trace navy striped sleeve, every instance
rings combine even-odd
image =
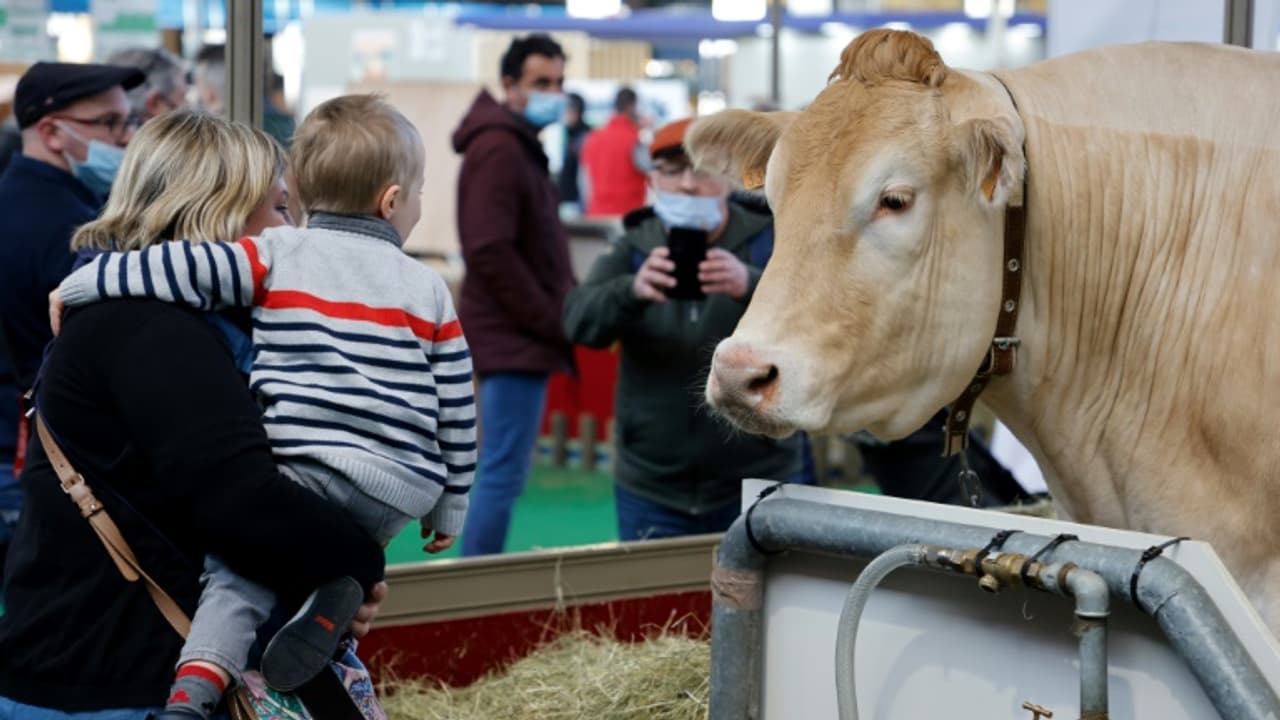
[[[208,260],[210,279],[210,299],[211,307],[217,307],[221,304],[222,293],[220,275],[218,271],[218,266],[212,249],[209,243],[200,243],[200,246],[204,252]]]
[[[231,282],[233,291],[232,293],[234,305],[241,307],[245,306],[249,304],[243,297],[239,270],[237,260],[231,246],[225,243],[216,243],[217,247],[224,251],[230,267]]]
[[[151,298],[156,298],[154,283],[150,273],[150,251],[145,250],[139,253],[139,265],[142,278],[144,296]]]
[[[127,270],[128,266],[127,261],[128,256],[127,253],[119,253],[116,255],[119,264],[118,269],[118,281],[121,298],[128,298],[133,296],[128,285]]]
[[[203,308],[207,307],[207,301],[198,281],[196,265],[194,254],[192,250],[192,243],[189,241],[182,241],[183,250],[187,261],[188,277],[190,283],[196,295],[198,302],[197,307]]]
[[[175,300],[184,304],[188,302],[178,282],[172,259],[171,250],[169,241],[160,244],[161,249],[162,263],[164,270],[166,280],[172,290],[174,299]]]

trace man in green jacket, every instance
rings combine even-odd
[[[626,232],[614,248],[595,263],[585,281],[567,296],[564,314],[566,333],[574,342],[600,348],[621,344],[621,362],[617,387],[616,497],[620,538],[626,540],[724,531],[738,515],[741,479],[801,480],[802,464],[801,436],[780,440],[742,434],[710,414],[701,397],[714,345],[732,333],[746,308],[772,248],[772,217],[729,199],[729,184],[722,178],[695,172],[682,148],[687,119],[659,129],[649,150],[654,162],[647,179],[656,196],[655,206],[634,211],[625,218]],[[701,299],[675,299],[676,269],[668,244],[674,228],[705,232],[707,251],[696,270]]]

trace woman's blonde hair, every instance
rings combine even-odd
[[[130,141],[102,216],[78,229],[72,240],[72,249],[130,250],[145,248],[160,240],[231,241],[238,238],[248,217],[259,207],[286,168],[283,148],[262,131],[203,113],[177,110],[148,121]]]

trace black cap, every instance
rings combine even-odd
[[[146,78],[145,74],[137,68],[103,64],[86,64],[37,62],[22,75],[16,86],[13,102],[13,111],[20,128],[27,128],[44,116],[62,109],[79,100],[108,90],[118,85],[127,91],[142,84]]]

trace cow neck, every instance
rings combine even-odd
[[[993,377],[1011,374],[1016,364],[1016,352],[1021,340],[1015,335],[1021,297],[1024,243],[1026,231],[1026,206],[1028,201],[1025,141],[1023,141],[1024,170],[1021,205],[1007,205],[1004,220],[1002,291],[995,334],[986,357],[966,388],[957,399],[950,404],[946,423],[943,456],[948,457],[964,451],[968,444],[968,432],[974,404]],[[1017,112],[1017,103],[1007,85],[999,77],[992,75],[1001,84]]]

